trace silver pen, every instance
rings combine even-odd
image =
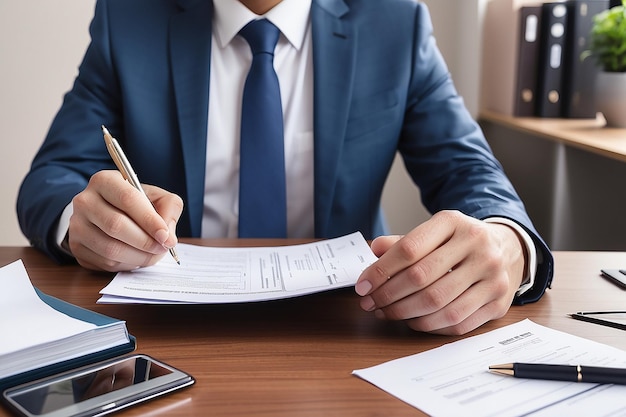
[[[112,137],[104,125],[101,125],[107,149],[116,166],[124,178],[134,186],[138,190],[148,198],[147,194],[145,193],[137,176],[125,155],[116,139]],[[174,260],[180,265],[180,261],[174,247],[171,247],[169,251]]]

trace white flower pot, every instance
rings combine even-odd
[[[607,122],[607,127],[615,127],[626,128],[626,72],[606,72],[602,71],[597,75],[595,92],[596,96],[596,103],[598,111],[602,112]]]

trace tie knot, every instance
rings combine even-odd
[[[253,55],[261,53],[268,53],[273,55],[275,47],[277,43],[280,34],[279,30],[276,26],[266,19],[259,20],[253,20],[241,29],[239,33],[244,37],[250,46]]]

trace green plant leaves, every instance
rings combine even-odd
[[[613,72],[626,72],[626,0],[623,0],[622,6],[616,6],[599,14],[594,17],[594,25],[591,32],[590,53],[593,56],[604,71]]]

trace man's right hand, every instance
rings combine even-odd
[[[69,249],[80,265],[89,269],[116,272],[154,264],[166,254],[170,248],[176,245],[177,239],[175,234],[176,224],[182,212],[183,202],[179,196],[154,186],[142,185],[149,199],[125,180],[119,172],[111,170],[98,172],[92,176],[87,187],[73,198],[73,213],[70,219],[68,235]]]

